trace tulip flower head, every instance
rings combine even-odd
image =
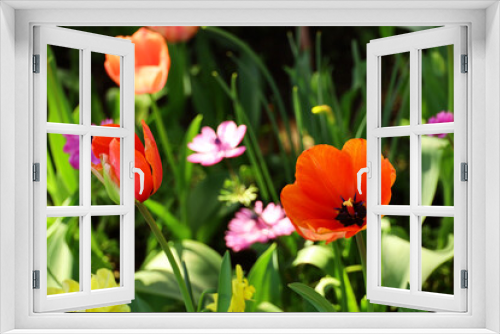
[[[163,37],[158,33],[142,27],[131,36],[115,36],[119,38],[131,40],[135,46],[135,94],[156,93],[163,89],[166,83],[170,67],[170,59],[167,45]],[[120,57],[115,55],[106,54],[104,66],[107,73],[112,80],[118,85],[120,85]]]
[[[244,125],[237,126],[235,122],[231,121],[225,121],[219,125],[216,133],[211,127],[203,127],[200,134],[195,137],[188,145],[190,149],[196,152],[187,157],[188,162],[199,163],[204,166],[211,166],[217,164],[225,158],[231,158],[240,156],[245,152],[246,148],[245,146],[238,147],[242,140],[246,132],[246,126]]]
[[[366,229],[366,173],[362,178],[362,194],[358,193],[357,182],[357,172],[362,168],[366,168],[366,139],[350,139],[341,150],[329,145],[317,145],[303,152],[298,158],[296,168],[296,180],[294,184],[285,186],[281,193],[281,201],[286,213],[298,233],[306,239],[314,241],[326,240],[330,242],[343,237],[350,238],[360,231]],[[396,178],[396,172],[389,160],[382,157],[381,162],[381,204],[386,205],[391,201],[391,188]]]
[[[135,179],[135,199],[142,203],[146,200],[158,190],[162,182],[163,170],[160,155],[154,138],[149,128],[143,120],[141,120],[144,136],[145,145],[144,146],[136,133],[135,138],[135,168],[141,169],[144,174],[143,185],[143,191],[141,192],[140,180],[137,176]],[[94,137],[92,141],[92,150],[95,155],[99,157],[101,162],[97,165],[92,164],[92,171],[101,181],[105,186],[111,199],[118,204],[120,203],[119,191],[120,185],[120,140],[117,138],[103,137]],[[117,124],[108,124],[107,126],[119,127]]]
[[[165,39],[168,43],[172,43],[185,42],[191,39],[197,32],[199,28],[198,26],[150,26],[148,28],[161,34]]]

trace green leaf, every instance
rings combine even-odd
[[[191,122],[184,138],[181,150],[179,162],[181,172],[184,169],[184,180],[185,184],[184,187],[188,187],[191,181],[193,164],[187,162],[187,158],[188,154],[193,153],[187,146],[199,132],[203,118],[204,115],[198,114]]]
[[[250,312],[254,311],[264,301],[270,302],[276,304],[280,304],[281,284],[279,274],[277,251],[275,242],[258,258],[258,259],[250,271],[248,277],[249,284],[254,286],[256,291],[254,297],[253,295],[254,302],[249,309]]]
[[[312,288],[304,284],[300,283],[292,283],[288,284],[288,288],[289,287],[316,308],[317,311],[322,312],[335,312],[335,310],[331,303],[322,296]]]
[[[410,252],[410,242],[397,236],[386,234],[382,234],[382,281],[386,287],[391,287],[405,289],[410,279],[410,269],[408,264],[410,260],[409,256]],[[422,247],[422,281],[425,282],[432,272],[445,262],[453,258],[454,252],[454,243],[453,236],[449,234],[447,247],[441,250],[430,250]]]
[[[283,310],[277,306],[271,303],[267,302],[261,302],[257,307],[257,312],[275,312],[273,313],[279,312],[283,312]]]
[[[170,243],[172,251],[177,259],[180,257],[184,261],[189,272],[191,286],[193,293],[193,298],[198,299],[204,290],[217,287],[219,270],[222,260],[221,256],[215,251],[209,247],[201,243],[191,240],[185,240],[177,242]],[[135,279],[136,291],[145,294],[160,296],[181,301],[183,300],[177,283],[171,267],[164,252],[160,252],[147,263],[144,266],[143,270],[136,272]]]
[[[293,261],[292,265],[297,266],[307,264],[312,265],[322,270],[327,274],[331,276],[335,276],[335,272],[332,270],[335,268],[334,261],[334,256],[332,251],[330,247],[323,245],[313,245],[308,247],[303,248],[299,251],[295,260]]]
[[[223,204],[217,199],[225,179],[229,176],[226,171],[218,171],[210,173],[210,177],[207,177],[200,182],[190,191],[187,202],[188,220],[189,227],[198,240],[199,237],[198,232],[203,226],[209,226],[212,231],[215,230],[221,221],[217,214]]]
[[[158,222],[162,222],[166,225],[169,232],[173,235],[179,239],[188,239],[191,237],[191,233],[190,228],[184,225],[170,212],[166,206],[151,199],[149,199],[143,203],[156,217]]]
[[[113,202],[118,205],[120,204],[120,190],[119,185],[116,184],[111,178],[110,174],[109,174],[111,166],[107,163],[103,163],[103,167],[104,185],[108,195]]]
[[[59,283],[66,279],[74,279],[78,281],[78,277],[74,277],[72,276],[75,260],[69,247],[66,240],[66,236],[68,229],[68,225],[64,222],[63,218],[58,218],[47,228],[47,268],[49,272],[47,276],[47,287],[59,287]]]
[[[227,312],[229,308],[231,303],[232,293],[232,277],[231,262],[228,250],[226,251],[222,260],[222,262],[219,277],[218,293],[217,308],[217,312]]]
[[[444,149],[448,146],[448,142],[444,139],[427,136],[422,136],[421,139],[422,163],[422,205],[427,206],[432,204],[436,191],[439,179],[441,162]]]

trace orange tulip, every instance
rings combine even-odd
[[[199,28],[198,26],[150,26],[148,28],[159,33],[164,37],[167,42],[172,43],[183,42],[187,41],[193,37],[197,32]]]
[[[299,234],[306,239],[314,241],[326,240],[330,242],[342,237],[349,238],[362,230],[366,229],[366,173],[362,179],[362,195],[357,191],[357,172],[362,168],[366,167],[366,139],[350,139],[341,150],[329,145],[317,145],[305,151],[299,156],[296,167],[296,180],[294,184],[286,186],[281,193],[281,201],[287,215]],[[391,197],[391,188],[396,178],[396,172],[389,160],[382,157],[382,205],[389,204]]]
[[[141,169],[144,174],[144,188],[142,194],[140,192],[140,181],[139,177],[135,177],[135,198],[142,203],[146,200],[158,190],[162,182],[163,170],[160,155],[154,138],[149,127],[145,124],[144,120],[141,121],[144,134],[145,147],[142,143],[137,135],[135,135],[135,167]],[[94,137],[92,141],[92,150],[95,156],[101,160],[101,164],[92,166],[94,173],[107,173],[111,179],[119,189],[120,181],[120,141],[118,138],[104,137]],[[110,194],[111,197],[120,198],[117,194]],[[116,124],[104,125],[116,127]]]
[[[154,93],[159,91],[165,86],[167,79],[170,66],[170,59],[167,45],[163,37],[158,33],[142,27],[131,36],[115,36],[119,38],[131,40],[135,45],[135,94]],[[120,85],[120,56],[106,54],[104,66],[107,73],[112,80],[118,85]]]

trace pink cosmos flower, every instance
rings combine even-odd
[[[68,160],[70,164],[73,168],[78,170],[80,166],[80,155],[79,157],[80,148],[79,135],[74,135],[62,134],[66,138],[66,142],[63,148],[63,152],[68,153],[70,156]],[[91,162],[96,165],[100,163],[100,160],[91,151]],[[110,119],[106,119],[101,122],[101,125],[112,124],[114,120]]]
[[[242,140],[246,132],[246,126],[244,125],[237,126],[235,122],[231,121],[225,121],[219,125],[216,133],[211,127],[203,127],[200,134],[195,137],[188,145],[190,149],[196,152],[187,157],[188,162],[199,163],[204,166],[210,166],[218,163],[225,158],[231,158],[241,156],[247,148],[244,146],[237,147]]]
[[[247,208],[243,208],[238,211],[235,216],[230,222],[225,237],[227,247],[236,252],[249,248],[253,244],[257,242],[264,243],[279,236],[289,235],[296,230],[279,204],[270,203],[264,210],[262,201],[257,201],[253,210]]]
[[[436,115],[429,118],[428,123],[428,124],[441,123],[453,122],[454,121],[454,117],[453,113],[446,111],[441,111]],[[436,136],[440,138],[445,138],[447,134],[432,134],[428,136]]]

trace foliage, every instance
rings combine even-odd
[[[216,310],[223,313],[229,309],[234,290],[235,268],[241,267],[255,292],[246,300],[245,312],[277,312],[326,311],[330,312],[393,311],[398,309],[367,303],[364,273],[364,230],[352,238],[341,238],[328,245],[303,239],[297,233],[281,235],[264,243],[256,241],[250,248],[239,252],[229,251],[224,239],[228,224],[243,207],[253,210],[254,201],[279,204],[281,191],[285,185],[293,183],[297,159],[302,152],[318,144],[328,144],[340,149],[350,138],[366,138],[366,72],[365,45],[371,39],[407,32],[407,28],[331,27],[303,27],[291,28],[269,27],[203,27],[189,40],[167,44],[171,64],[166,85],[160,90],[151,94],[136,95],[136,133],[142,134],[141,119],[149,126],[156,139],[163,166],[163,183],[156,193],[144,202],[136,214],[136,299],[129,305],[132,312],[182,312],[186,310],[209,311],[217,292]],[[47,94],[49,122],[79,123],[79,54],[51,46],[48,50]],[[422,219],[422,238],[426,243],[422,251],[423,288],[427,291],[454,291],[449,278],[453,270],[453,218],[432,219]],[[453,205],[453,134],[442,138],[422,136],[422,205]],[[79,219],[66,217],[47,219],[48,286],[61,289],[63,280],[79,280]],[[453,72],[450,67],[453,49],[447,47],[428,50],[423,54],[422,118],[424,122],[441,110],[453,111]],[[49,206],[78,205],[80,172],[69,164],[64,135],[48,134],[47,139],[47,202]],[[247,128],[241,143],[246,152],[207,167],[189,162],[188,157],[195,152],[188,146],[205,127],[215,128],[228,119]],[[386,286],[406,289],[408,283],[409,225],[400,224],[396,217],[384,217],[382,233],[382,280]],[[389,68],[383,78],[382,126],[408,125],[409,63],[403,54],[386,60]],[[119,89],[104,71],[104,55],[92,53],[92,123],[99,124],[107,118],[119,122],[120,100]],[[105,268],[120,278],[119,225],[106,217],[95,217],[92,222],[92,268]],[[397,180],[392,189],[391,205],[409,201],[409,147],[404,140],[395,138],[382,145],[382,152],[397,170]],[[116,186],[106,172],[103,180],[92,174],[92,205],[113,205],[120,199],[110,196],[109,188]],[[113,36],[134,34],[140,27],[87,27],[82,30]]]

